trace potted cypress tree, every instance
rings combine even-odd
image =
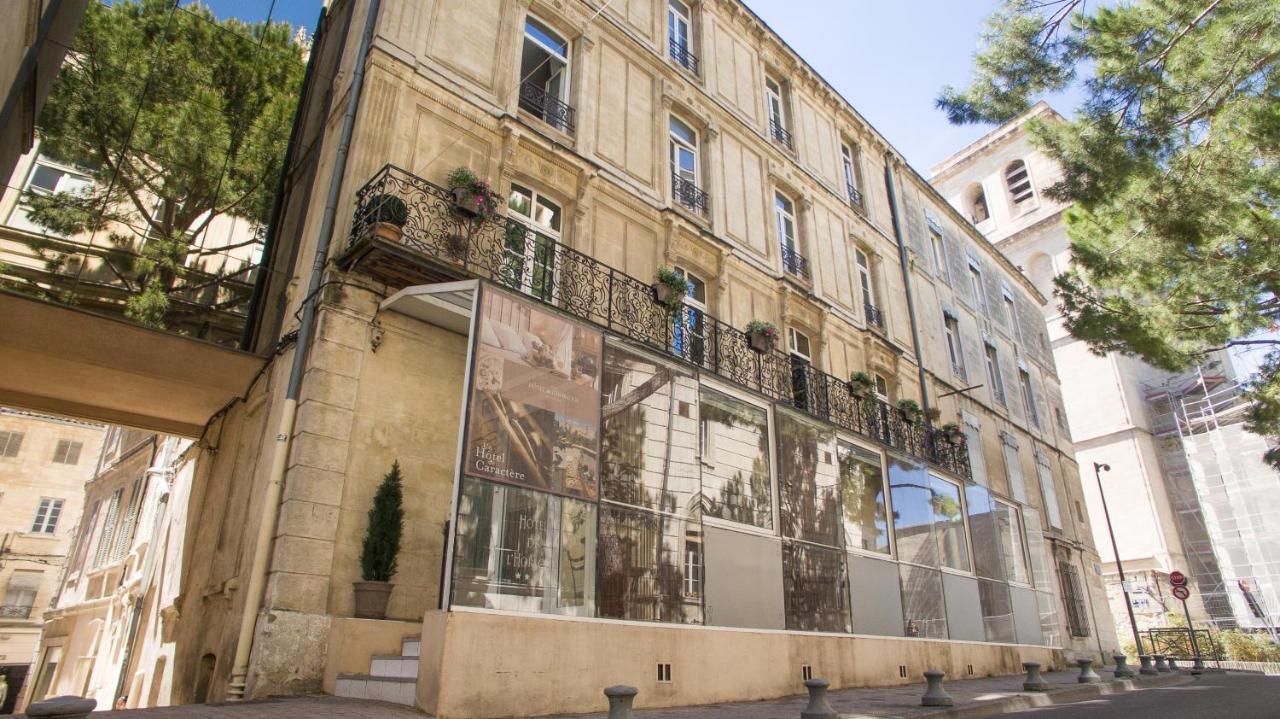
[[[403,235],[403,227],[407,223],[409,211],[405,202],[398,197],[388,194],[382,194],[373,198],[370,205],[371,209],[370,216],[371,226],[370,231],[376,236],[395,243],[399,243]]]
[[[898,410],[903,421],[908,424],[914,425],[919,423],[923,417],[923,411],[917,402],[911,399],[905,398],[899,400],[895,405]]]
[[[378,489],[368,516],[369,521],[362,549],[361,558],[362,581],[354,582],[355,614],[357,618],[383,619],[393,585],[389,581],[395,573],[403,525],[402,486],[399,464],[395,461],[390,471],[384,478]]]
[[[850,374],[849,383],[850,391],[854,396],[862,398],[870,396],[874,389],[874,381],[871,375],[864,371],[855,371]]]

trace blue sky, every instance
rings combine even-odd
[[[747,4],[899,149],[916,169],[927,176],[930,167],[989,130],[987,126],[951,126],[933,101],[946,83],[962,85],[968,78],[983,21],[1000,0],[746,0]],[[321,0],[205,0],[219,16],[234,14],[247,20],[263,20],[269,11],[275,19],[311,27],[318,15]],[[1061,113],[1069,115],[1076,102],[1074,96],[1048,98]],[[445,0],[452,2],[494,2],[498,0]]]

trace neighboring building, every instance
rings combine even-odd
[[[0,674],[5,675],[9,691],[0,709],[0,713],[11,713],[27,681],[28,670],[35,656],[41,633],[42,614],[56,594],[59,579],[82,509],[84,483],[92,476],[94,460],[101,448],[105,428],[100,425],[0,407],[0,589],[4,594],[0,606]]]
[[[168,568],[180,586],[132,579],[158,553],[119,556],[115,536],[159,536],[166,525],[129,533],[121,508],[148,462],[122,458],[89,489],[111,541],[88,521],[40,660],[40,690],[147,697],[168,670],[173,703],[324,690],[400,701],[449,717],[553,714],[597,708],[602,687],[623,680],[639,686],[642,705],[692,704],[793,694],[810,673],[844,686],[914,682],[928,666],[959,676],[1020,673],[1022,660],[1060,666],[1073,655],[1108,656],[1116,647],[1069,437],[1056,421],[1061,395],[1040,311],[1046,299],[775,34],[737,0],[596,2],[524,0],[427,6],[412,0],[335,0],[320,23],[250,337],[268,366],[189,448],[193,477],[184,539]],[[371,499],[394,461],[404,470],[405,528],[387,620],[354,619],[353,589]],[[325,272],[299,394],[288,396],[298,311],[314,263]],[[459,165],[491,180],[502,204],[497,217],[470,218],[443,184]],[[688,279],[689,295],[669,308],[656,302],[651,283],[663,265]],[[742,329],[755,319],[779,325],[778,347],[759,349]],[[892,405],[906,399],[939,411],[933,422]],[[379,6],[367,58],[358,51],[370,8]],[[347,101],[356,102],[351,140],[342,129]],[[332,172],[338,204],[326,210]]]
[[[1057,425],[1069,421],[1088,513],[1100,521],[1103,512],[1093,463],[1111,465],[1101,475],[1139,629],[1169,626],[1169,613],[1181,614],[1181,605],[1170,593],[1167,574],[1176,569],[1189,574],[1195,588],[1189,603],[1194,622],[1210,621],[1222,628],[1274,626],[1280,605],[1276,572],[1280,572],[1280,543],[1259,518],[1266,516],[1280,476],[1260,461],[1267,442],[1244,431],[1238,380],[1228,355],[1217,356],[1200,372],[1176,376],[1115,352],[1101,357],[1067,332],[1056,302],[1044,306],[1058,372],[1067,391],[1064,401],[1066,417],[1054,416]],[[1046,297],[1053,292],[1053,277],[1069,268],[1071,259],[1063,214],[1069,207],[1043,194],[1061,175],[1060,170],[1031,140],[1028,123],[1062,121],[1049,106],[1041,102],[1020,117],[982,137],[934,168],[933,184],[1021,269]],[[1102,554],[1113,615],[1120,637],[1132,637],[1106,525],[1094,523],[1094,541]]]
[[[27,703],[70,693],[95,699],[100,707],[112,707],[122,695],[130,708],[169,705],[174,651],[172,636],[183,557],[185,514],[193,465],[183,460],[190,441],[114,426],[108,432],[93,478],[83,489],[85,519],[77,533],[59,593],[45,618],[44,633],[35,670],[37,677]]]

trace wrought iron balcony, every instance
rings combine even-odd
[[[775,141],[789,149],[794,149],[792,134],[775,119],[770,118],[770,129],[771,135]]]
[[[869,303],[864,303],[864,308],[866,319],[868,324],[876,327],[883,331],[885,328],[885,320],[883,312],[875,306]]]
[[[669,42],[669,54],[672,59],[695,75],[699,75],[699,59],[689,50],[688,46],[682,43]]]
[[[864,205],[862,193],[855,187],[851,184],[847,184],[847,191],[850,204],[854,209],[860,212],[864,210]]]
[[[30,617],[33,607],[30,605],[0,605],[0,618],[15,619],[26,619]]]
[[[680,204],[689,209],[704,215],[708,213],[708,195],[693,182],[673,173],[672,178],[672,190],[674,199]]]
[[[575,133],[575,125],[576,113],[574,108],[548,92],[540,86],[530,81],[525,81],[520,84],[519,101],[519,107],[525,111],[537,117],[558,130],[570,134]]]
[[[959,378],[967,380],[967,373],[963,365],[952,362],[952,371],[953,375]]]
[[[807,259],[794,248],[782,243],[781,248],[781,252],[783,267],[789,273],[807,281],[811,278]]]
[[[871,396],[856,396],[848,383],[805,364],[797,369],[789,355],[778,350],[754,351],[746,333],[702,312],[698,332],[655,301],[650,283],[622,272],[505,217],[481,221],[456,211],[452,193],[396,167],[387,166],[358,192],[350,240],[338,263],[345,269],[360,271],[396,286],[474,277],[517,291],[607,331],[630,339],[736,384],[934,464],[965,478],[968,474],[967,453],[940,449],[928,424],[907,422],[892,408]],[[388,236],[378,221],[391,197],[403,202],[407,211],[404,226]]]

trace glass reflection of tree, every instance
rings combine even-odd
[[[818,487],[818,470],[820,454],[834,440],[834,434],[780,411],[777,416],[779,452],[778,462],[780,482],[780,515],[783,535],[836,547],[839,542],[839,505],[838,484]]]
[[[669,526],[681,521],[648,512],[606,505],[601,508],[599,591],[598,595],[599,615],[609,617],[652,621],[699,622],[701,616],[690,616],[682,590],[684,575],[679,551],[680,533],[670,531]]]
[[[591,578],[587,576],[589,552],[589,531],[594,519],[593,505],[564,498],[561,519],[559,577],[559,607],[590,607],[589,594],[592,590]]]
[[[614,501],[666,512],[676,512],[676,500],[668,492],[672,431],[675,399],[671,390],[673,373],[667,367],[644,364],[612,348],[607,349],[602,394],[603,399],[602,420],[603,427],[602,456],[606,469],[602,476],[604,497]],[[666,400],[665,440],[662,461],[660,487],[649,488],[645,483],[646,447],[650,425],[646,401],[655,395]],[[648,378],[628,390],[629,381],[650,369]]]
[[[856,529],[857,537],[849,537],[857,542],[858,548],[879,551],[887,551],[887,525],[888,519],[883,495],[884,489],[883,475],[878,458],[860,456],[854,446],[841,442],[839,449],[839,459],[841,479],[841,495],[847,527]]]
[[[771,491],[768,462],[769,451],[767,425],[763,410],[721,395],[710,395],[704,391],[699,410],[704,436],[717,433],[717,426],[723,430],[745,427],[757,437],[756,456],[752,458],[750,477],[744,477],[741,469],[737,469],[731,477],[720,477],[721,484],[715,497],[706,493],[706,472],[703,473],[703,512],[718,518],[768,528],[772,523]],[[704,462],[708,459],[704,448]]]
[[[845,569],[843,552],[795,542],[784,542],[786,627],[791,630],[849,632],[851,627],[845,599]]]

